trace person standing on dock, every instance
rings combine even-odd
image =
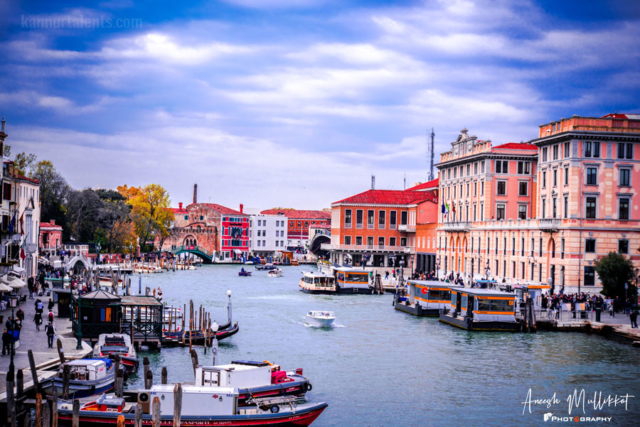
[[[637,308],[630,313],[630,316],[631,328],[638,328],[637,322],[638,312]]]
[[[48,341],[48,348],[53,348],[53,344],[55,332],[55,329],[52,323],[49,323],[46,328],[46,332]]]
[[[5,353],[10,355],[11,351],[11,344],[13,340],[13,336],[9,333],[7,329],[5,329],[3,334],[2,337],[3,346],[2,353],[2,357],[3,355],[4,357]]]
[[[39,331],[40,331],[40,326],[42,323],[42,317],[41,313],[37,312],[36,312],[33,319],[36,325],[36,330]]]

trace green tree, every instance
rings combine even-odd
[[[169,228],[174,218],[173,212],[170,208],[170,201],[168,192],[161,186],[157,184],[151,184],[140,188],[123,186],[118,187],[118,191],[125,197],[132,208],[130,216],[134,224],[136,233],[140,238],[142,247],[146,247],[147,242],[151,240],[159,241],[161,245],[169,234]]]
[[[56,170],[51,161],[43,160],[35,164],[29,173],[29,177],[35,179],[39,180],[40,186],[41,217],[44,222],[53,219],[63,227],[63,240],[67,240],[70,234],[66,222],[66,205],[67,199],[70,189],[66,181]]]
[[[595,261],[595,269],[603,285],[602,293],[607,296],[612,298],[619,297],[624,297],[625,293],[625,283],[628,283],[631,290],[634,268],[633,263],[622,255],[611,251],[609,254]]]

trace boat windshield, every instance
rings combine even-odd
[[[478,299],[478,311],[483,311],[506,312],[514,312],[514,302],[512,299],[508,300],[496,299]]]
[[[364,283],[368,283],[369,279],[368,273],[347,273],[346,276],[346,281],[349,282]]]

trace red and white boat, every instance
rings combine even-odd
[[[137,358],[137,354],[134,346],[132,345],[130,336],[125,334],[114,333],[110,334],[101,334],[94,348],[93,357],[95,358],[114,357],[116,354],[120,356],[121,364],[122,369],[128,374],[136,372],[138,368],[139,362]]]
[[[254,407],[238,407],[238,389],[226,387],[192,386],[184,385],[182,389],[182,408],[180,414],[180,424],[184,426],[276,426],[287,427],[311,425],[328,405],[324,403],[308,403],[298,404],[295,397],[285,397],[256,399]],[[79,427],[117,425],[118,417],[123,416],[125,425],[134,425],[136,405],[140,404],[143,412],[143,425],[152,425],[151,403],[157,398],[160,403],[160,426],[173,426],[174,410],[174,384],[168,385],[154,385],[151,389],[138,391],[137,402],[128,402],[123,398],[119,398],[109,395],[102,395],[97,400],[88,402],[81,406],[79,413]],[[58,401],[58,426],[72,426],[73,406],[72,401]]]

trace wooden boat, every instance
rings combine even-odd
[[[253,400],[256,405],[249,407],[238,407],[238,389],[226,387],[204,387],[184,385],[182,389],[182,405],[180,417],[180,425],[188,426],[310,426],[328,405],[324,403],[312,403],[298,404],[295,397],[257,398]],[[157,398],[160,404],[160,426],[174,426],[174,384],[167,385],[155,385],[150,389],[137,392],[137,402],[129,402],[122,398],[104,395],[94,401],[87,402],[79,408],[79,427],[93,427],[97,425],[117,425],[117,420],[121,415],[124,419],[124,424],[129,426],[134,425],[136,404],[140,404],[143,410],[143,425],[152,425],[151,409],[153,400]],[[73,416],[73,401],[59,401],[57,410],[58,414],[58,426],[72,426]]]
[[[68,362],[60,366],[56,376],[49,379],[42,383],[42,387],[45,394],[51,395],[55,392],[58,396],[62,396],[63,388],[63,379],[64,365],[69,366],[70,370],[69,391],[69,397],[73,399],[88,397],[106,392],[114,388],[115,382],[115,369],[111,360],[107,358],[101,359],[83,359]]]
[[[94,348],[93,358],[116,357],[114,356],[119,354],[122,368],[128,373],[133,373],[137,371],[139,363],[134,345],[132,345],[130,336],[125,334],[114,333],[110,334],[101,334],[99,337],[98,342]]]
[[[205,335],[203,331],[194,331],[186,330],[184,333],[185,343],[189,343],[189,338],[191,334],[191,343],[195,345],[203,345],[205,340]],[[171,332],[164,332],[162,337],[166,340],[166,344],[178,344],[182,342],[183,334],[181,331],[173,331]],[[216,332],[216,340],[222,340],[235,334],[239,331],[239,327],[236,321],[233,326]],[[213,333],[211,332],[211,337]]]
[[[521,331],[522,327],[515,317],[515,306],[516,294],[511,292],[504,292],[495,290],[472,288],[451,288],[450,312],[446,313],[440,313],[440,321],[460,328],[472,331]]]

